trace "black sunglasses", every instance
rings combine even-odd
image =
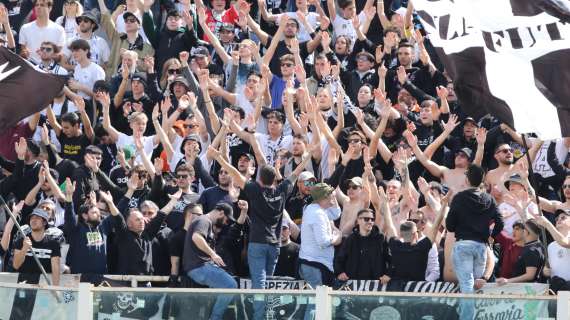
[[[180,69],[168,69],[168,74],[171,75],[177,74],[181,74],[181,73]]]
[[[371,222],[375,219],[374,218],[370,217],[360,217],[360,219],[361,219],[365,222]]]

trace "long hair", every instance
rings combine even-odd
[[[181,63],[179,59],[175,58],[170,58],[164,62],[162,69],[162,72],[161,77],[159,82],[161,89],[165,89],[167,85],[168,71],[169,67],[173,65],[173,64],[177,64],[181,67]]]

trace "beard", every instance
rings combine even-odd
[[[220,229],[222,229],[225,225],[225,217],[222,217],[217,219],[216,220],[214,224],[215,226],[216,227]]]

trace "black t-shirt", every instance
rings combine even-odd
[[[36,254],[41,264],[47,273],[52,273],[51,262],[51,257],[61,257],[60,248],[60,244],[55,240],[45,235],[41,241],[35,241],[31,235],[30,238],[32,242],[32,249]],[[41,273],[34,259],[31,251],[28,251],[23,263],[17,271],[21,273]],[[23,238],[20,238],[15,245],[15,249],[21,250],[23,246]]]
[[[535,282],[539,280],[542,269],[545,263],[545,256],[544,249],[541,243],[537,241],[532,241],[534,242],[527,243],[524,247],[519,258],[515,264],[513,271],[512,277],[517,277],[522,275],[526,273],[526,267],[536,267],[537,271],[533,280],[527,282]]]
[[[215,186],[207,189],[202,192],[197,202],[202,205],[204,212],[209,212],[214,209],[215,206],[218,202],[223,201],[227,202],[229,204],[233,203],[230,198],[228,190],[224,190],[219,186]]]
[[[126,188],[129,178],[126,171],[122,166],[118,165],[111,169],[109,177],[114,184],[121,188]]]
[[[256,182],[249,181],[245,185],[243,190],[250,203],[255,205],[250,206],[249,215],[251,222],[249,238],[250,242],[257,243],[277,245],[279,243],[280,233],[279,235],[282,215],[286,200],[292,191],[293,186],[290,180],[286,179],[275,188],[268,188],[262,187]]]
[[[210,256],[205,253],[197,247],[192,239],[194,233],[200,234],[206,241],[211,248],[215,248],[215,235],[213,229],[213,225],[210,219],[206,216],[200,216],[192,222],[186,235],[183,254],[183,263],[184,271],[187,272],[200,267],[211,260]]]
[[[292,54],[286,45],[284,40],[279,41],[269,65],[271,72],[277,76],[281,78],[280,58],[285,55]],[[305,60],[309,54],[307,46],[308,41],[299,43],[299,53],[302,61],[306,61]],[[268,49],[274,37],[269,36],[266,47]]]
[[[297,264],[300,247],[298,244],[291,241],[286,245],[280,247],[280,250],[277,264],[276,265],[274,275],[277,276],[284,276],[296,278],[297,276]]]
[[[425,281],[425,271],[426,273],[429,252],[432,247],[432,243],[429,238],[426,237],[419,241],[414,246],[410,243],[405,243],[393,237],[388,242],[390,252],[392,257],[390,269],[390,275],[392,279],[412,281]]]
[[[182,260],[184,248],[185,240],[187,232],[185,229],[180,229],[172,234],[169,239],[169,244],[170,256],[173,257],[178,257]]]
[[[75,137],[67,137],[65,134],[61,133],[58,137],[61,147],[60,156],[65,159],[69,159],[74,161],[79,164],[83,164],[84,160],[83,158],[86,147],[90,145],[91,141],[87,137],[85,134]]]

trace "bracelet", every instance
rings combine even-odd
[[[208,103],[212,103],[212,100],[207,100],[209,101],[205,101],[203,102],[207,104]]]

